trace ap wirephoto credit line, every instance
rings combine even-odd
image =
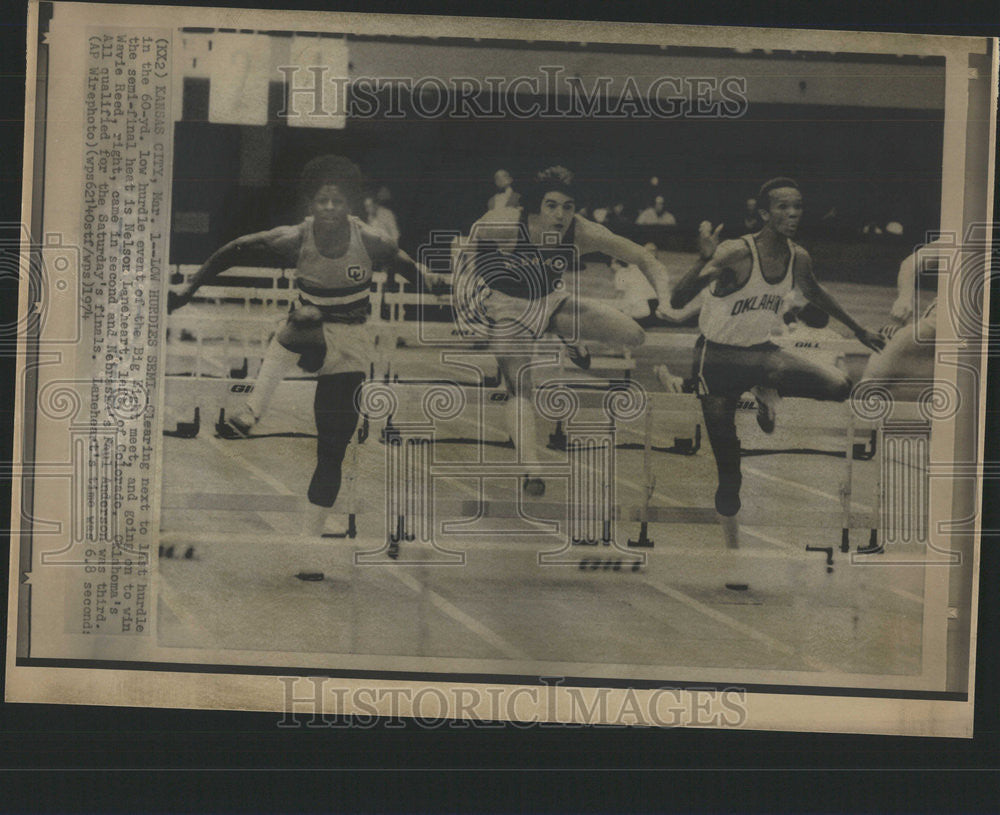
[[[18,362],[7,698],[16,701],[273,710],[279,727],[359,725],[405,717],[432,728],[442,722],[586,723],[971,736],[990,287],[997,41],[986,38],[418,17],[39,2],[31,6],[23,223],[9,225],[6,249],[20,261],[21,319],[2,340]]]

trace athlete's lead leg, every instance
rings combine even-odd
[[[245,402],[242,410],[227,420],[227,424],[235,431],[234,435],[246,437],[267,409],[277,387],[289,373],[295,371],[298,355],[286,349],[278,342],[276,337],[272,337],[265,352],[260,371],[253,385],[253,389]]]
[[[765,366],[763,386],[776,389],[782,397],[796,397],[841,402],[847,399],[851,391],[851,382],[844,372],[832,366],[821,365],[794,354],[784,351],[775,351],[769,355]]]
[[[567,342],[590,341],[633,348],[642,345],[645,339],[645,332],[635,321],[617,309],[585,298],[570,297],[553,316],[550,325],[551,329]]]

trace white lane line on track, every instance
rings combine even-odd
[[[624,484],[631,487],[639,492],[640,498],[646,494],[646,487],[631,479],[622,476],[620,472],[616,472],[615,482]],[[668,504],[675,506],[684,506],[683,502],[674,499],[661,492],[654,490],[654,497],[658,497]],[[478,431],[479,429],[475,422],[471,419],[460,415],[456,420]],[[466,487],[463,481],[456,479],[456,483]],[[530,464],[525,464],[526,468],[530,469]],[[555,457],[555,453],[552,453],[549,458]]]
[[[797,552],[802,551],[802,547],[796,546],[795,545],[756,531],[752,528],[740,525],[740,531],[783,550]]]
[[[772,637],[691,597],[683,592],[655,581],[646,575],[642,581],[654,589],[723,625],[770,648],[788,656],[798,657],[813,670],[835,673],[838,669],[802,654],[794,647]]]
[[[799,489],[814,495],[826,498],[840,504],[841,501],[840,496],[829,493],[792,480],[766,473],[756,468],[743,465],[743,471],[765,479]],[[852,499],[852,508],[857,508],[865,512],[874,512],[871,506]]]
[[[184,625],[196,632],[207,640],[206,644],[200,647],[221,648],[223,644],[209,629],[205,627],[195,615],[187,611],[182,603],[167,581],[160,575],[157,581],[157,589],[159,601],[166,607],[168,611]],[[162,626],[162,621],[158,621],[158,626]]]
[[[891,585],[885,587],[892,593],[902,598],[917,604],[923,606],[924,602],[924,598],[918,595],[901,588]]]
[[[658,591],[712,619],[781,653],[801,659],[810,668],[818,671],[835,672],[835,668],[812,658],[801,654],[795,647],[782,642],[698,601],[677,589],[654,582],[649,577],[645,577],[644,581]],[[640,491],[640,495],[645,494],[645,488],[632,480],[619,476],[615,479]],[[684,504],[657,490],[656,497],[665,502],[679,506]],[[782,543],[773,539],[765,539],[784,549],[794,549],[791,545]],[[466,423],[474,425],[475,423],[462,417]]]
[[[400,569],[385,570],[418,595],[424,593],[434,607],[464,627],[476,636],[511,659],[526,661],[531,660],[528,655],[480,622],[457,607],[438,593],[425,587],[411,575]]]
[[[210,436],[207,441],[223,456],[230,459],[234,459],[238,457],[242,466],[253,475],[270,486],[278,493],[284,495],[295,495],[285,484],[251,462],[237,450],[232,447],[236,442],[224,442]]]

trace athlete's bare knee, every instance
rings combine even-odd
[[[831,383],[830,394],[831,401],[844,402],[849,397],[853,387],[852,381],[846,375],[842,375]]]
[[[644,344],[646,337],[645,331],[637,324],[633,323],[625,333],[623,339],[625,345],[630,348],[636,348]]]

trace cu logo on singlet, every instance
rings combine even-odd
[[[352,265],[347,268],[347,275],[352,281],[359,282],[365,275],[365,270],[363,266],[359,265]]]

